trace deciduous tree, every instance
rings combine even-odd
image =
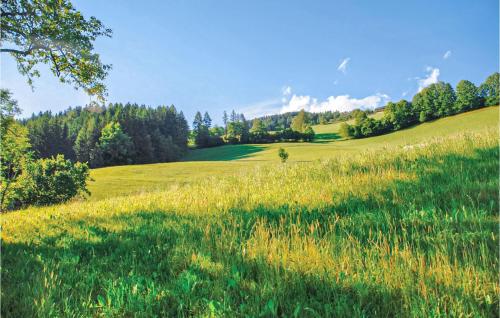
[[[131,154],[133,147],[131,139],[121,128],[120,124],[116,122],[109,122],[102,130],[99,140],[99,147],[101,151],[104,163],[107,165],[111,165],[131,163]]]
[[[40,75],[36,65],[47,64],[53,73],[60,81],[72,84],[76,88],[81,88],[91,95],[96,95],[101,99],[105,97],[106,89],[103,81],[107,75],[112,65],[102,63],[99,55],[94,52],[94,41],[100,36],[111,37],[112,31],[104,26],[101,21],[94,17],[87,19],[77,10],[73,6],[69,0],[3,0],[0,7],[1,13],[0,27],[1,33],[1,45],[0,52],[10,54],[16,60],[20,73],[26,76],[30,85],[34,78]]]
[[[30,146],[29,142],[27,129],[16,122],[14,116],[21,113],[16,100],[12,99],[11,93],[7,90],[1,89],[0,92],[0,166],[0,211],[12,204],[12,196],[8,195],[13,191],[13,185],[21,175],[23,163],[29,154],[28,151]]]
[[[307,124],[307,120],[305,111],[302,109],[293,119],[291,125],[292,130],[303,133],[305,129]]]
[[[499,105],[500,101],[499,93],[500,87],[500,73],[496,72],[489,76],[481,85],[479,89],[480,95],[484,100],[485,106],[490,106]]]
[[[457,95],[456,101],[454,107],[456,114],[467,110],[474,109],[480,106],[480,102],[481,102],[478,88],[471,82],[467,80],[462,80],[457,84],[456,91],[456,97]]]

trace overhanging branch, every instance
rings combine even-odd
[[[33,49],[33,48],[30,49],[25,51],[14,49],[5,48],[1,48],[0,51],[0,53],[11,53],[23,55],[27,55],[31,53]]]

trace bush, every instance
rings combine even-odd
[[[74,197],[81,194],[90,194],[86,187],[86,182],[89,177],[89,168],[87,164],[78,162],[74,163],[65,159],[63,155],[57,155],[57,157],[47,159],[31,160],[27,160],[23,167],[23,171],[19,180],[16,184],[14,194],[16,201],[16,206],[23,205],[46,205],[65,202]]]
[[[303,134],[303,140],[306,141],[313,141],[315,137],[315,133],[311,126],[307,126]]]
[[[278,153],[278,154],[280,158],[282,163],[285,163],[287,161],[289,154],[287,153],[285,149],[280,147]]]
[[[344,138],[349,138],[353,136],[353,130],[351,126],[345,122],[340,125],[339,132],[340,136]]]

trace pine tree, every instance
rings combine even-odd
[[[193,131],[195,139],[195,144],[199,147],[204,147],[208,146],[209,140],[209,133],[208,128],[205,124],[205,122],[202,117],[201,113],[198,111],[195,116],[193,123]],[[206,115],[208,115],[207,112]]]
[[[228,116],[226,111],[224,110],[223,114],[223,118],[221,119],[223,119],[224,129],[224,134],[227,134],[227,130]]]
[[[236,113],[234,109],[233,109],[230,116],[230,121],[233,122],[233,123],[238,121],[238,115]]]
[[[209,112],[205,112],[203,118],[203,124],[208,130],[211,126],[212,121],[211,119],[208,113]]]

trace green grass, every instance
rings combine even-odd
[[[306,162],[323,159],[334,158],[343,155],[355,154],[368,150],[382,150],[388,147],[401,147],[407,145],[423,143],[434,137],[453,135],[462,132],[478,132],[498,127],[499,120],[498,107],[489,107],[423,124],[390,134],[364,139],[303,143],[283,143],[259,145],[232,145],[191,151],[183,162],[143,165],[112,167],[92,170],[91,175],[95,181],[90,183],[89,189],[92,193],[90,200],[97,200],[122,195],[163,190],[213,175],[229,175],[258,166],[273,164],[279,162],[278,151],[279,147],[285,148],[290,155],[289,162]],[[335,133],[337,123],[332,125],[322,125],[323,133]]]
[[[261,317],[435,317],[440,316],[497,317],[500,289],[498,281],[498,127],[482,128],[480,132],[454,135],[430,141],[428,136],[436,134],[438,122],[423,125],[435,132],[417,139],[416,132],[427,133],[421,126],[398,133],[400,142],[392,142],[388,136],[379,137],[390,145],[371,144],[368,150],[359,151],[368,140],[338,142],[338,147],[350,142],[352,150],[335,150],[336,142],[330,145],[331,159],[280,164],[275,157],[267,159],[266,150],[254,152],[250,158],[223,162],[187,162],[164,165],[168,172],[160,172],[162,165],[117,168],[124,182],[126,174],[160,177],[161,173],[168,178],[176,173],[190,181],[154,192],[26,210],[2,215],[2,316],[23,317],[130,317],[134,316]],[[259,157],[267,163],[241,169],[237,166],[228,175],[220,175],[217,169],[227,170],[225,165],[253,164],[250,159]],[[464,115],[483,124],[498,111],[490,109]],[[442,124],[460,131],[460,120],[446,119]],[[214,172],[201,178],[203,169],[211,165]],[[303,155],[311,160],[317,156],[309,148]],[[183,167],[192,171],[184,177],[175,167]],[[292,159],[301,150],[289,147]],[[400,147],[407,140],[417,143],[410,147]],[[305,143],[304,147],[325,146]]]

